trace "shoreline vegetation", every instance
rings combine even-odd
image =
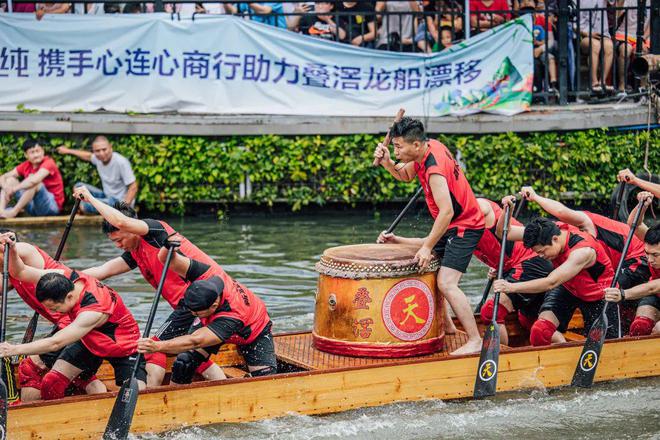
[[[284,205],[294,212],[306,207],[376,205],[380,206],[407,200],[415,191],[416,183],[394,183],[382,168],[371,166],[373,149],[383,136],[358,134],[338,136],[263,136],[207,137],[123,135],[108,136],[116,151],[130,159],[139,183],[138,205],[146,211],[184,214],[194,206],[213,204],[220,206],[242,204],[270,209]],[[655,164],[660,163],[660,137],[657,130],[628,132],[599,129],[559,133],[464,135],[430,135],[444,143],[457,155],[475,192],[496,200],[526,184],[532,184],[539,193],[556,198],[589,199],[589,203],[604,204],[609,200],[618,170],[629,167],[636,172],[643,171],[646,143],[650,135],[648,162],[652,172],[659,173]],[[93,136],[42,134],[29,135],[42,139],[48,152],[58,164],[64,178],[68,201],[73,184],[83,180],[99,186],[98,176],[91,164],[55,153],[56,146],[63,145],[73,148],[88,149]],[[0,172],[5,172],[24,160],[20,145],[27,136],[3,132],[0,136]]]

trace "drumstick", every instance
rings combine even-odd
[[[385,137],[383,141],[383,145],[388,148],[391,141],[391,127],[389,128],[387,132]],[[399,122],[400,122],[404,115],[405,111],[402,107],[397,113],[393,122],[393,124]],[[372,166],[376,166],[380,165],[381,159],[374,158],[374,160]]]

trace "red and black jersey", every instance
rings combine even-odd
[[[246,287],[234,280],[216,263],[209,265],[191,259],[191,265],[185,278],[190,282],[197,280],[204,280],[219,277],[224,284],[224,289],[221,295],[219,306],[211,316],[204,318],[200,318],[202,324],[215,333],[223,342],[244,345],[252,343],[270,322],[270,319],[263,301]]]
[[[138,267],[144,278],[156,290],[164,267],[158,258],[158,252],[165,244],[169,235],[175,232],[173,228],[165,222],[145,218],[144,222],[150,227],[148,233],[142,236],[137,248],[131,252],[124,252],[122,258],[132,270]],[[178,305],[190,283],[180,277],[172,271],[168,271],[162,293],[163,298],[174,308]],[[216,264],[212,259],[187,239],[181,235],[181,244],[178,253],[209,265]]]
[[[573,278],[563,284],[573,295],[582,300],[590,302],[600,300],[604,297],[604,289],[610,287],[614,274],[611,261],[609,256],[600,243],[591,235],[578,229],[579,228],[560,222],[556,222],[560,229],[567,232],[563,251],[552,262],[555,269],[565,262],[573,251],[584,248],[592,248],[596,253],[596,260],[592,266],[581,271]]]
[[[36,296],[36,284],[23,282],[10,276],[10,281],[18,294],[27,305],[40,315],[46,319],[62,328],[70,323],[70,319],[67,315],[49,310],[40,303]],[[44,261],[43,269],[55,269],[64,270],[66,275],[70,270],[68,267],[61,263],[53,259],[45,252],[36,246],[32,245],[42,257]]]
[[[80,295],[78,302],[68,314],[72,322],[81,313],[88,311],[102,313],[108,315],[108,319],[105,323],[91,331],[80,340],[86,348],[95,355],[103,358],[124,357],[136,353],[137,341],[140,336],[138,325],[133,316],[125,305],[121,297],[112,289],[94,278],[84,274],[72,272],[69,278],[75,283],[84,283],[84,288]]]
[[[447,147],[438,141],[432,139],[427,141],[428,148],[421,165],[415,162],[415,171],[424,190],[426,202],[431,215],[435,219],[439,212],[431,191],[429,181],[431,175],[436,174],[441,175],[446,179],[450,194],[454,214],[448,229],[456,227],[460,237],[465,229],[483,229],[485,225],[484,217],[472,190],[466,178],[459,165]]]
[[[649,265],[650,272],[651,276],[650,275],[650,280],[656,280],[660,279],[660,269],[655,269],[653,266]]]
[[[498,268],[501,245],[501,241],[496,234],[496,224],[490,228],[486,229],[480,240],[474,253],[477,258],[485,264],[492,268]],[[508,272],[515,267],[520,265],[523,261],[532,259],[538,256],[530,249],[525,248],[521,241],[506,241],[504,268],[504,273]],[[489,203],[494,213],[496,219],[498,219],[502,210],[498,204],[489,200]],[[521,226],[523,225],[512,216],[511,221],[511,225]]]
[[[596,238],[603,246],[610,257],[613,267],[617,267],[620,260],[627,237],[630,232],[630,228],[627,224],[610,219],[601,215],[592,213],[587,210],[582,212],[587,215],[594,225],[596,232]],[[631,263],[627,265],[631,270],[635,270],[642,262],[642,258],[645,258],[644,245],[634,234],[626,256],[626,261]]]

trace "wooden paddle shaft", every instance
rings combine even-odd
[[[510,207],[507,203],[504,214],[505,215],[502,235],[501,242],[500,256],[498,262],[497,279],[502,279],[503,275],[504,261],[506,253],[506,244],[510,220]],[[496,290],[495,295],[493,313],[492,321],[493,325],[497,326],[497,316],[498,308],[499,304],[500,292]]]
[[[391,141],[391,127],[389,128],[387,132],[385,137],[383,141],[383,146],[388,147]],[[393,122],[393,124],[401,121],[405,113],[405,111],[402,107],[397,113]],[[382,160],[376,159],[375,158],[372,165],[375,166],[373,167],[380,165],[381,161]]]
[[[621,182],[619,188],[615,201],[615,205],[612,214],[611,218],[614,220],[617,220],[625,189],[626,184],[625,182]]]
[[[392,233],[406,214],[414,204],[423,191],[423,187],[420,186],[416,192],[390,226],[385,232],[388,233]]]

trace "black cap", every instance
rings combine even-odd
[[[207,280],[198,280],[193,282],[186,290],[184,298],[186,307],[192,311],[196,312],[208,309],[212,306],[216,299],[220,296],[224,289],[224,283],[221,278],[215,276]]]

